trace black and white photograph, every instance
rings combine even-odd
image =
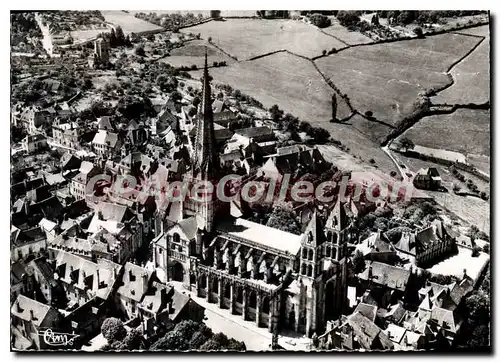
[[[326,352],[492,352],[492,309],[490,301],[491,173],[491,44],[493,17],[489,10],[142,10],[137,2],[134,10],[10,10],[10,352]]]

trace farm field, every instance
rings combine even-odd
[[[116,26],[120,26],[123,30],[125,34],[146,32],[153,31],[158,31],[163,29],[163,28],[140,19],[134,17],[133,13],[126,13],[122,11],[118,10],[107,10],[101,12],[107,22],[111,23]]]
[[[210,17],[210,10],[142,10],[140,11],[131,11],[133,14],[141,12],[146,14],[150,13],[163,14],[178,14],[185,15],[189,13],[196,15],[201,14],[205,17]],[[256,10],[221,10],[221,17],[252,17],[256,16]]]
[[[89,29],[85,30],[76,30],[71,32],[71,36],[72,36],[74,40],[74,44],[78,44],[89,40],[95,38],[102,33],[105,33],[110,31],[110,29]]]
[[[489,37],[490,31],[490,26],[489,24],[481,26],[457,30],[456,33],[473,35],[478,36]]]
[[[267,109],[276,103],[286,112],[293,114],[301,120],[307,121],[314,125],[325,127],[330,124],[331,114],[331,98],[334,92],[327,84],[309,61],[285,52],[281,52],[252,61],[236,63],[228,67],[214,68],[210,70],[211,75],[216,83],[228,84],[244,93],[249,95],[260,101]],[[337,97],[338,105],[337,118],[343,118],[349,116],[350,110],[341,98]],[[201,77],[201,71],[190,72],[196,78]]]
[[[481,154],[486,156],[490,156],[490,112],[485,110],[457,109],[454,113],[446,115],[435,115],[423,118],[407,131],[403,134],[416,144],[421,146],[458,152],[464,154]]]
[[[374,41],[368,37],[357,31],[349,31],[346,27],[342,26],[334,16],[329,16],[332,23],[329,27],[321,29],[325,32],[339,39],[343,42],[350,45],[365,44],[371,43]]]
[[[482,155],[478,155],[472,154],[473,155],[469,155],[469,162],[473,165],[479,170],[488,175],[490,175],[490,157]]]
[[[332,138],[339,141],[350,149],[348,154],[331,145],[317,145],[318,148],[328,160],[347,168],[352,167],[357,164],[359,165],[359,171],[366,170],[367,168],[375,170],[378,169],[386,174],[398,170],[392,161],[381,149],[378,144],[374,143],[351,126],[332,123],[323,126],[331,133]],[[374,166],[369,163],[370,159],[375,161]]]
[[[454,79],[455,83],[450,87],[442,91],[435,97],[433,97],[433,102],[440,104],[444,103],[451,104],[465,104],[472,103],[481,104],[487,102],[490,98],[490,56],[490,39],[488,35],[481,43],[471,54],[453,68],[450,72]]]
[[[184,47],[174,49],[170,52],[170,56],[163,58],[160,61],[171,65],[175,67],[196,65],[199,68],[204,66],[204,62],[205,48],[207,52],[209,62],[209,66],[212,66],[213,62],[218,62],[225,61],[228,65],[235,62],[234,60],[223,53],[216,48],[212,46],[207,42],[203,40],[194,40],[186,43]]]
[[[296,54],[309,58],[321,55],[323,50],[346,48],[345,44],[330,36],[323,33],[316,27],[300,21],[286,20],[240,19],[229,19],[223,22],[213,21],[187,28],[183,32],[201,33],[201,37],[205,39],[212,38],[212,42],[232,56],[240,60],[244,60],[268,53],[285,49]]]
[[[375,118],[393,125],[397,122],[400,112],[412,104],[420,91],[433,87],[438,87],[449,84],[450,80],[444,73],[450,65],[468,52],[481,39],[468,36],[453,34],[442,34],[425,38],[384,44],[376,44],[346,49],[336,54],[316,60],[316,64],[325,75],[331,78],[334,84],[343,92],[348,94],[355,109],[361,112],[372,111]]]

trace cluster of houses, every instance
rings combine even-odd
[[[457,240],[451,236],[441,219],[436,219],[430,224],[412,232],[402,232],[399,241],[392,243],[380,232],[375,232],[354,246],[365,262],[363,270],[356,275],[355,282],[349,285],[349,309],[352,313],[330,322],[326,332],[318,338],[318,347],[326,349],[336,348],[346,350],[364,349],[369,350],[407,350],[441,348],[451,346],[465,318],[463,310],[465,297],[473,290],[477,280],[469,277],[465,268],[462,276],[447,284],[431,282],[422,276],[421,267],[425,268],[457,252]]]

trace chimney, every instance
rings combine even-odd
[[[21,313],[23,310],[20,305],[19,301],[16,302],[17,312]]]
[[[103,220],[103,215],[101,211],[98,211],[97,216],[98,216],[98,220]]]
[[[36,319],[36,317],[35,317],[33,309],[30,309],[30,317],[31,321],[37,320]]]

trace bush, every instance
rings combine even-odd
[[[372,118],[373,116],[373,112],[371,111],[367,111],[366,110],[365,115],[367,118]]]
[[[105,319],[101,327],[101,332],[110,344],[116,341],[122,340],[127,334],[124,326],[122,321],[116,318],[113,317]]]
[[[325,50],[324,51],[323,49],[322,54],[324,57],[327,53],[327,51]]]
[[[331,21],[330,20],[327,16],[320,14],[315,13],[317,14],[312,14],[309,18],[312,24],[320,28],[324,28],[329,26],[331,25]]]
[[[135,52],[134,50],[135,55],[142,57],[146,56],[145,55],[145,51],[143,46],[142,45],[138,45],[135,50]]]
[[[372,157],[369,161],[370,164],[375,164],[376,162]]]

